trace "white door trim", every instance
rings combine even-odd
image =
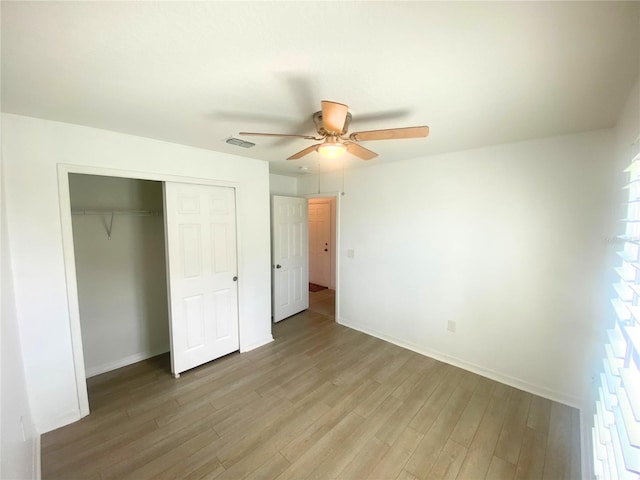
[[[335,267],[335,311],[334,315],[335,321],[339,323],[340,299],[340,257],[341,247],[340,224],[341,198],[344,192],[325,192],[324,193],[308,194],[303,196],[307,198],[322,198],[335,197],[336,201],[336,211],[335,226],[336,244]]]
[[[143,172],[91,166],[67,164],[58,164],[58,190],[65,275],[70,328],[70,336],[73,356],[78,404],[81,418],[87,416],[90,412],[89,407],[81,332],[76,271],[68,174],[73,173],[128,178],[166,182],[174,182],[231,187],[236,189],[236,212],[241,210],[240,184],[233,182],[193,177],[186,177],[148,172]],[[240,222],[236,222],[237,242],[237,253],[238,269],[243,264],[240,238],[241,232]],[[241,349],[243,344],[242,317],[239,310],[238,326]],[[241,305],[241,292],[238,290],[238,304]]]

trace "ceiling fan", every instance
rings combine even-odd
[[[364,160],[374,159],[378,154],[360,145],[359,142],[366,141],[426,137],[429,132],[429,126],[420,126],[355,132],[346,137],[352,117],[348,110],[348,105],[329,101],[321,101],[322,110],[314,113],[313,118],[318,136],[293,134],[246,132],[240,132],[240,135],[245,135],[283,137],[295,137],[318,141],[323,140],[322,143],[311,145],[287,158],[287,160],[295,160],[315,151],[328,158],[335,158],[341,155],[346,151]]]

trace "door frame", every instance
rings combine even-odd
[[[70,330],[70,337],[73,356],[77,397],[81,418],[87,416],[90,412],[84,362],[84,355],[82,341],[74,247],[69,182],[69,173],[158,181],[163,182],[173,182],[234,188],[236,200],[236,219],[241,201],[240,183],[192,177],[188,177],[148,172],[143,172],[101,167],[67,164],[57,164],[58,180],[58,191],[63,252]],[[236,252],[238,267],[243,264],[243,257],[241,247],[241,227],[236,220]],[[243,333],[242,320],[239,309],[238,316],[239,342],[242,346]],[[238,306],[241,302],[241,293],[238,289]]]
[[[335,197],[336,203],[335,229],[336,243],[335,266],[334,264],[335,272],[335,307],[334,318],[336,323],[340,323],[340,314],[340,266],[341,238],[340,234],[341,198],[344,194],[344,192],[322,192],[324,193],[307,194],[302,196],[308,199],[317,198],[324,198]]]

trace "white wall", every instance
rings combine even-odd
[[[621,210],[625,213],[623,204],[627,201],[628,191],[623,190],[623,186],[628,182],[628,174],[623,171],[628,165],[632,156],[637,150],[637,146],[631,145],[636,142],[640,142],[640,78],[632,90],[625,104],[617,123],[615,131],[616,135],[616,165],[617,174],[615,187],[616,195],[616,200],[612,207],[617,213]],[[617,227],[622,227],[618,222]]]
[[[612,130],[606,130],[472,150],[350,170],[345,174],[345,195],[341,197],[340,236],[339,322],[546,397],[579,406],[590,377],[585,353],[609,295],[602,275],[607,249],[604,237],[611,235],[608,221],[614,171]],[[317,180],[306,177],[299,180],[299,193],[312,192]],[[321,181],[327,191],[341,190],[339,175]],[[448,332],[448,321],[456,321],[456,333]],[[347,258],[346,250],[354,250],[354,258]]]
[[[0,431],[0,479],[18,479],[37,478],[39,474],[39,438],[36,434],[33,426],[29,399],[27,393],[20,338],[16,313],[10,259],[10,248],[7,231],[4,194],[4,190],[0,193],[1,201],[0,206],[1,270],[1,302],[0,393],[0,410],[1,414]]]
[[[240,350],[247,350],[271,341],[270,294],[269,182],[268,163],[205,150],[80,126],[8,114],[2,114],[3,152],[5,162],[7,215],[17,313],[22,339],[28,390],[38,431],[42,433],[78,419],[80,415],[70,335],[70,317],[66,290],[58,184],[58,165],[65,164],[123,170],[148,178],[163,175],[230,182],[238,184],[238,245]]]
[[[169,351],[169,335],[164,230],[163,216],[114,215],[111,239],[106,233],[111,220],[109,215],[73,215],[73,236],[84,358],[87,378]],[[163,212],[163,195],[161,182],[92,175],[70,174],[69,181],[72,210],[88,209],[145,210]]]
[[[297,194],[297,178],[283,175],[269,174],[270,190],[271,195],[296,196]]]

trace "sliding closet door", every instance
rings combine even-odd
[[[182,372],[239,349],[236,241],[236,223],[235,190],[231,188],[165,182],[165,213],[167,244],[167,257],[171,344],[172,371],[176,377]]]

